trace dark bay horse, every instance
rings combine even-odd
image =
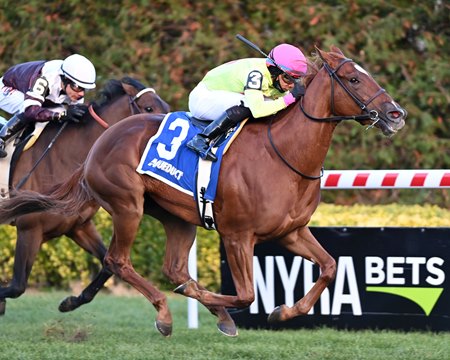
[[[393,135],[405,125],[406,112],[377,83],[369,73],[342,53],[336,46],[329,53],[318,49],[318,70],[307,79],[306,93],[301,101],[268,119],[254,120],[247,123],[223,159],[214,206],[214,214],[219,234],[224,244],[237,295],[216,294],[207,290],[190,277],[188,270],[188,253],[196,235],[196,229],[201,223],[194,199],[157,179],[135,172],[148,140],[158,131],[163,115],[138,115],[130,117],[105,132],[93,146],[84,164],[71,179],[61,185],[49,196],[22,192],[10,201],[0,205],[0,223],[30,211],[53,211],[71,214],[88,212],[93,203],[100,204],[112,217],[114,229],[110,246],[104,260],[104,267],[90,286],[100,287],[111,274],[115,274],[141,292],[157,308],[156,326],[163,335],[170,335],[172,320],[165,295],[135,272],[129,254],[143,213],[153,216],[161,221],[167,234],[166,253],[162,272],[177,286],[175,292],[198,300],[219,317],[218,328],[230,336],[238,334],[233,321],[221,312],[222,307],[242,308],[250,305],[255,299],[253,283],[253,251],[256,244],[272,240],[278,242],[292,252],[313,262],[320,267],[320,276],[308,293],[291,307],[284,305],[275,308],[268,318],[270,322],[284,321],[307,313],[336,275],[336,262],[316,240],[307,226],[320,201],[320,174],[335,128],[340,121],[351,120],[380,129],[386,135]]]
[[[49,124],[34,145],[28,150],[22,153],[13,172],[11,184],[13,188],[26,179],[21,188],[41,193],[47,191],[58,182],[69,177],[84,161],[91,147],[97,138],[104,132],[105,128],[118,122],[122,119],[134,114],[145,113],[160,113],[169,111],[169,105],[159,97],[152,88],[148,88],[138,81],[129,77],[125,77],[120,81],[115,79],[108,81],[101,92],[101,98],[92,104],[93,114],[86,113],[80,124],[68,123],[49,151],[31,174],[29,173],[61,127],[59,124]],[[66,235],[74,240],[79,246],[102,261],[106,252],[106,248],[91,219],[77,216],[65,217],[48,214],[33,214],[15,219],[17,238],[15,253],[13,278],[9,286],[0,288],[0,314],[5,313],[5,298],[17,298],[25,291],[33,263],[42,244],[53,238]],[[102,122],[107,119],[107,123]]]

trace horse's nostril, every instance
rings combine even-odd
[[[399,119],[397,118],[401,117],[401,112],[395,111],[391,112],[390,113],[390,117],[394,119]]]

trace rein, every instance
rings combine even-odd
[[[143,90],[139,91],[136,95],[132,97],[130,95],[130,100],[129,102],[131,114],[133,115],[141,113],[140,109],[136,103],[139,98],[144,94],[148,92],[155,93],[157,92],[152,88],[144,88]],[[98,115],[91,104],[88,109],[90,114],[94,119],[96,121],[104,128],[107,129],[109,128],[109,124]]]
[[[94,119],[96,121],[104,128],[106,129],[109,128],[109,124],[105,121],[97,114],[93,108],[92,104],[90,104],[88,108],[90,114]]]
[[[273,116],[272,116],[269,122],[268,129],[268,135],[270,143],[275,152],[280,159],[293,171],[297,174],[306,179],[311,180],[317,180],[323,177],[324,172],[324,168],[322,166],[320,173],[321,174],[317,176],[307,175],[295,168],[287,161],[279,151],[275,145],[272,138],[271,131],[271,127],[273,120]]]

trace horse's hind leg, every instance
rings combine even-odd
[[[158,313],[155,324],[158,331],[165,336],[170,336],[172,331],[172,317],[167,302],[166,296],[149,282],[147,281],[134,270],[130,258],[131,247],[134,241],[143,212],[135,211],[129,206],[120,210],[115,209],[112,216],[114,227],[114,232],[110,246],[104,260],[104,267],[131,285],[145,296],[154,306]]]
[[[70,296],[64,299],[60,304],[58,308],[60,312],[67,312],[72,311],[83,305],[92,301],[95,296],[101,289],[109,278],[113,275],[108,269],[102,268],[99,273],[95,276],[94,280],[85,288],[79,296]]]
[[[71,237],[78,245],[91,254],[96,257],[102,262],[106,253],[106,248],[102,241],[102,239],[95,227],[93,222],[91,220],[75,228],[70,233],[66,234]],[[62,312],[72,311],[84,304],[91,302],[96,295],[100,290],[108,279],[112,276],[112,273],[103,268],[94,279],[82,292],[79,296],[71,296],[64,299],[59,306],[59,310]]]
[[[320,266],[321,273],[318,279],[311,289],[307,292],[303,298],[298,301],[290,308],[285,305],[275,308],[268,318],[268,322],[273,322],[284,321],[302,315],[306,315],[318,300],[326,287],[334,280],[336,273],[336,262],[324,249],[310,231],[308,227],[305,226],[292,233],[280,240],[280,244],[285,246],[287,249],[295,254],[312,261]]]
[[[43,241],[42,229],[38,225],[30,227],[30,230],[23,230],[21,227],[23,223],[19,221],[17,225],[17,238],[14,261],[13,273],[13,277],[8,287],[0,287],[0,315],[4,314],[6,310],[6,298],[17,298],[25,292],[27,286],[30,273],[38,252]]]
[[[171,214],[167,214],[162,221],[166,232],[167,237],[165,258],[163,268],[163,273],[169,278],[171,282],[177,285],[182,285],[188,282],[195,282],[198,289],[207,290],[190,277],[188,269],[188,256],[196,235],[196,226],[188,223],[178,218],[174,218]],[[237,336],[238,334],[236,326],[233,320],[227,311],[223,306],[211,306],[205,305],[212,314],[218,317],[217,325],[220,332],[228,336]]]
[[[70,231],[67,235],[73,239],[79,246],[89,253],[94,256],[102,262],[107,251],[107,250],[100,235],[96,229],[94,224],[92,220],[90,220],[80,225],[82,226],[77,226]]]

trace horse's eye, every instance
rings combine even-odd
[[[153,108],[151,107],[147,107],[146,106],[145,111],[151,113],[149,112],[153,112]]]
[[[354,77],[350,79],[350,83],[354,84],[358,84],[359,82],[360,81],[356,78]]]

